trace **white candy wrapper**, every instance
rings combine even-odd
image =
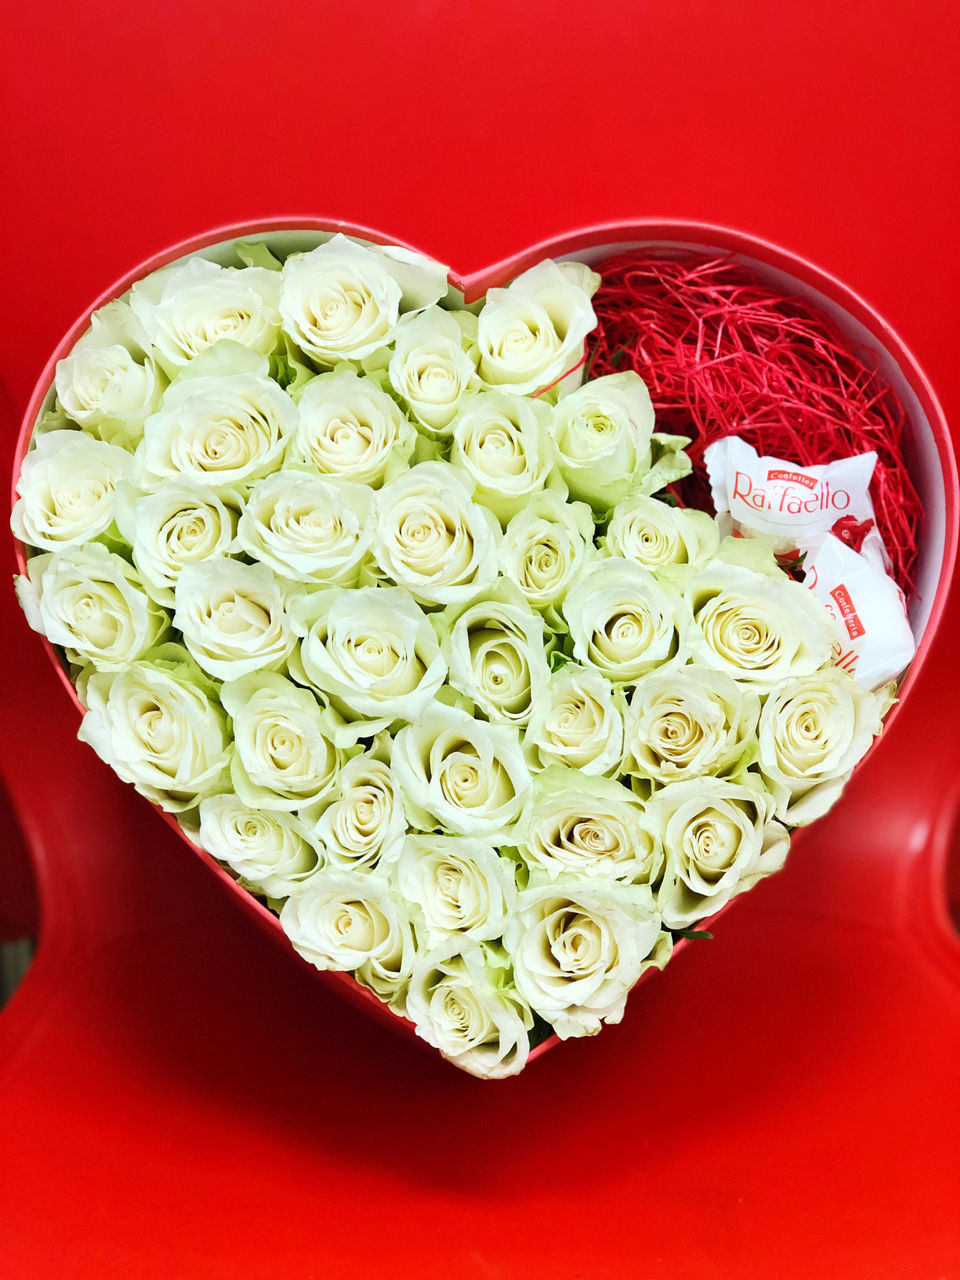
[[[761,457],[746,441],[731,435],[709,446],[704,455],[721,533],[762,538],[779,557],[794,552],[814,538],[830,532],[837,521],[850,516],[858,523],[870,521],[872,526],[863,545],[863,554],[883,565],[887,560],[876,524],[869,488],[877,458],[874,451],[827,464],[805,467],[775,457]]]
[[[912,659],[916,645],[906,614],[903,594],[893,580],[872,560],[854,551],[837,538],[828,534],[805,546],[804,583],[828,609],[836,625],[838,638],[834,648],[835,663],[849,672],[865,688],[876,689],[898,676]]]

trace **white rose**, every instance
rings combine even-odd
[[[394,776],[386,764],[368,754],[354,757],[342,767],[338,778],[339,799],[325,808],[315,827],[316,835],[323,846],[329,866],[346,870],[370,870],[396,861],[401,852],[406,829],[401,796]]]
[[[443,462],[427,462],[417,465],[378,492],[374,501],[375,532],[373,550],[383,574],[424,603],[442,604],[462,602],[491,587],[497,576],[497,546],[501,531],[491,512],[471,501],[471,491],[461,471]]]
[[[299,424],[291,445],[291,455],[312,464],[323,474],[377,488],[406,469],[417,438],[415,428],[408,422],[395,402],[370,379],[360,377],[353,369],[345,368],[317,377],[306,384],[299,398]]]
[[[451,606],[433,621],[442,637],[443,650],[449,667],[449,683],[470,699],[493,721],[519,725],[525,724],[533,708],[542,698],[550,673],[546,655],[543,621],[529,606],[516,586],[502,579],[493,590],[465,607]]]
[[[573,497],[589,503],[597,510],[607,510],[631,492],[652,464],[651,443],[654,426],[654,410],[646,386],[635,372],[623,372],[594,379],[562,399],[554,411],[553,428],[561,473]]]
[[[131,662],[118,671],[91,674],[83,690],[87,709],[78,734],[124,781],[132,783],[140,793],[170,812],[192,808],[201,798],[223,790],[227,784],[226,769],[231,751],[226,719],[213,694],[213,685],[204,679],[181,646],[168,645],[156,650],[153,660]]]
[[[548,486],[564,491],[556,469],[556,452],[549,433],[551,408],[542,402],[503,391],[482,391],[473,393],[465,399],[452,426],[451,462],[467,473],[476,487],[473,500],[484,503],[504,525],[526,507],[530,498]]]
[[[245,372],[220,377],[181,377],[166,390],[159,411],[145,422],[143,439],[137,451],[145,488],[169,479],[198,483],[219,490],[241,487],[279,468],[288,438],[296,428],[298,416],[295,403],[273,380],[259,374]]]
[[[548,624],[562,627],[556,608],[571,583],[594,553],[593,543],[594,523],[590,508],[586,504],[566,502],[557,492],[545,491],[532,497],[521,512],[513,517],[506,528],[499,550],[500,569],[504,576],[516,584],[532,607],[546,614]]]
[[[636,494],[616,504],[602,542],[609,554],[636,561],[653,572],[665,564],[701,564],[711,559],[719,546],[719,529],[715,520],[705,513],[694,509],[674,507],[663,501],[643,494]]]
[[[633,692],[626,720],[626,743],[629,756],[629,771],[641,779],[661,784],[707,775],[724,774],[748,766],[755,751],[760,699],[755,692],[741,686],[724,672],[695,664],[666,671],[655,671],[639,680]]]
[[[407,995],[406,1016],[412,1020],[419,1035],[461,1069],[481,1078],[496,1079],[515,1075],[523,1069],[529,1053],[529,1032],[534,1024],[530,1009],[514,988],[508,958],[503,951],[465,938],[452,938],[416,960]]]
[[[394,871],[395,882],[404,900],[419,907],[417,922],[418,939],[423,932],[427,947],[434,947],[457,933],[479,941],[500,938],[517,901],[515,864],[500,855],[492,845],[474,838],[425,834],[408,836]]]
[[[98,542],[32,557],[27,563],[27,574],[16,578],[17,594],[30,626],[64,648],[71,662],[94,664],[99,669],[117,669],[140,657],[157,642],[169,623],[168,617],[145,593],[136,571],[123,559]]]
[[[173,376],[193,359],[220,341],[231,341],[267,356],[273,351],[279,336],[280,273],[261,267],[225,268],[197,256],[182,264],[161,269],[133,286],[129,303],[155,355],[169,376]]]
[[[239,545],[253,558],[265,564],[281,576],[298,582],[321,582],[347,586],[354,585],[373,536],[369,519],[372,491],[365,486],[341,482],[288,468],[258,481],[250,493],[236,532]]]
[[[394,389],[403,399],[418,422],[431,431],[445,435],[466,391],[477,381],[475,364],[464,349],[462,329],[453,315],[437,306],[432,306],[421,312],[402,317],[398,323],[394,347],[389,363],[389,378]]]
[[[647,570],[632,561],[610,556],[588,567],[569,591],[562,608],[574,645],[573,652],[578,661],[598,670],[614,683],[629,683],[682,653],[687,621],[681,602],[667,593]]]
[[[542,765],[558,764],[581,771],[584,775],[609,775],[619,770],[623,753],[624,729],[622,712],[616,701],[613,686],[598,672],[567,663],[550,675],[546,689],[534,701],[524,742],[535,745]]]
[[[564,875],[648,884],[658,879],[663,863],[661,842],[644,818],[643,805],[627,787],[616,780],[583,774],[575,770],[552,765],[535,776],[532,796],[514,837],[525,864],[553,881]]]
[[[314,877],[304,892],[288,899],[280,913],[280,922],[297,953],[319,969],[352,972],[357,981],[402,1012],[405,992],[416,957],[411,923],[402,904],[396,899],[386,881],[373,874],[324,871]]]
[[[520,895],[520,906],[507,931],[505,943],[514,960],[516,989],[535,1011],[549,1023],[561,1039],[596,1034],[604,1023],[620,1022],[629,991],[645,969],[653,965],[662,969],[670,955],[670,938],[663,933],[648,885],[633,886],[614,881],[592,880],[588,883],[534,887]]]
[[[531,779],[515,727],[486,724],[455,708],[437,702],[425,709],[414,723],[402,729],[395,738],[391,766],[404,793],[407,816],[413,826],[427,831],[438,825],[450,832],[482,838],[494,843],[503,840],[518,817],[531,789]]]
[[[77,431],[55,430],[36,437],[34,445],[22,461],[15,491],[20,495],[13,508],[11,526],[16,536],[29,545],[53,551],[63,547],[91,541],[107,531],[113,522],[116,492],[119,485],[133,474],[133,459],[127,451]]]
[[[396,720],[413,720],[436,696],[448,671],[435,633],[422,609],[400,588],[369,587],[350,590],[319,591],[293,602],[294,628],[302,637],[299,660],[304,680],[331,696],[338,711],[349,723],[338,733],[338,741],[347,742],[378,733]]]
[[[303,892],[321,865],[321,858],[304,825],[288,813],[263,811],[249,808],[235,795],[227,793],[205,798],[199,805],[199,843],[212,856],[229,865],[244,886],[253,892],[275,899],[285,898]]]
[[[175,602],[174,589],[184,565],[227,555],[233,550],[239,509],[242,503],[238,496],[226,494],[222,498],[204,486],[168,481],[145,495],[130,486],[123,486],[117,496],[116,520],[121,533],[131,547],[134,561],[149,595],[160,604],[172,608]]]
[[[284,664],[296,642],[289,625],[282,585],[266,565],[247,564],[225,556],[210,560],[185,564],[176,581],[174,624],[182,632],[185,644],[200,666],[218,679],[234,679],[260,669],[277,668]]]
[[[139,438],[145,418],[157,408],[163,383],[152,360],[143,354],[146,341],[127,303],[115,300],[93,314],[90,329],[75,344],[68,355],[58,362],[55,374],[57,398],[68,417],[112,442],[133,444]]]
[[[331,715],[309,691],[274,673],[260,672],[223,684],[220,699],[232,718],[236,752],[232,764],[233,785],[241,800],[253,809],[301,810],[331,795],[337,783],[338,772],[346,756],[333,744]]]
[[[759,878],[782,868],[789,848],[789,834],[779,822],[773,821],[774,803],[771,795],[758,786],[741,785],[719,778],[708,777],[670,784],[656,793],[646,806],[647,817],[661,830],[667,862],[656,900],[666,928],[685,929],[722,908],[733,896],[751,887]]]
[[[527,394],[550,384],[575,366],[582,356],[584,341],[595,325],[596,319],[587,290],[553,261],[547,259],[520,275],[505,289],[494,288],[488,291],[479,317],[478,344],[481,356],[480,375],[490,386],[509,386],[516,394]]]
[[[760,717],[758,767],[776,801],[776,816],[792,825],[806,824],[825,813],[836,802],[853,768],[864,755],[882,726],[882,718],[888,704],[885,692],[873,693],[863,690],[851,676],[833,665],[813,674],[788,681],[771,689]]]

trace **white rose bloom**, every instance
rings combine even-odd
[[[641,494],[636,494],[619,502],[614,509],[602,542],[608,553],[637,562],[654,573],[666,564],[701,564],[713,558],[719,545],[719,529],[715,520],[705,513],[694,509],[674,507],[659,499]]]
[[[382,573],[421,602],[439,604],[463,602],[492,586],[497,576],[497,547],[501,533],[493,513],[471,501],[471,491],[461,470],[442,462],[423,462],[379,490],[374,501],[375,531],[373,549]]]
[[[166,390],[159,411],[145,421],[143,439],[137,451],[144,489],[169,479],[202,484],[216,490],[238,488],[279,468],[287,441],[297,427],[298,413],[293,400],[267,376],[263,375],[248,372],[210,377],[181,377]]]
[[[267,356],[273,351],[279,336],[280,273],[261,267],[225,268],[197,256],[182,264],[161,269],[133,286],[129,304],[158,360],[171,377],[200,354],[220,341],[231,341]]]
[[[126,450],[103,442],[83,432],[68,430],[55,430],[36,437],[34,446],[23,459],[16,487],[19,497],[13,508],[11,526],[16,536],[29,545],[53,551],[63,547],[91,541],[107,531],[113,522],[116,492],[119,485],[133,474],[133,459]]]
[[[331,716],[309,691],[274,673],[260,672],[223,684],[220,699],[232,718],[236,752],[232,765],[234,787],[241,800],[252,808],[289,811],[305,808],[332,795],[345,756],[332,742]]]
[[[123,559],[98,542],[32,557],[27,563],[27,574],[15,578],[17,594],[30,626],[67,651],[70,662],[94,664],[98,669],[117,669],[140,657],[158,641],[170,619],[145,593],[136,571]]]
[[[443,615],[434,618],[434,623],[442,638],[443,651],[449,666],[449,683],[470,699],[493,721],[519,725],[525,724],[533,708],[541,701],[550,675],[542,618],[529,607],[517,586],[503,579],[492,591],[466,606],[448,606]]]
[[[755,752],[760,700],[755,692],[738,684],[731,676],[708,667],[693,664],[668,671],[654,671],[640,680],[633,691],[626,719],[626,743],[629,756],[629,771],[641,779],[661,784],[708,775],[724,774],[749,765]]]
[[[401,246],[366,243],[365,247],[381,260],[402,290],[400,312],[411,312],[429,308],[446,297],[449,287],[449,268],[424,254]]]
[[[596,378],[563,398],[554,410],[553,431],[559,458],[559,467],[573,497],[589,503],[597,510],[607,510],[633,491],[652,464],[651,441],[654,428],[654,410],[646,386],[635,372],[623,372]]]
[[[199,805],[199,843],[212,856],[229,865],[244,886],[256,893],[275,899],[286,898],[302,892],[322,865],[320,856],[303,824],[289,813],[254,810],[243,803],[237,795],[227,793],[205,798]]]
[[[478,344],[481,356],[480,375],[489,386],[507,386],[517,394],[527,394],[552,383],[575,366],[582,357],[584,341],[597,322],[587,290],[553,261],[547,259],[520,275],[505,289],[495,288],[488,291],[479,317]]]
[[[314,877],[304,892],[288,899],[280,913],[280,923],[298,954],[319,969],[350,972],[381,999],[402,1013],[405,993],[416,955],[411,924],[404,907],[394,896],[387,882],[374,874],[325,870]]]
[[[243,505],[239,496],[226,494],[222,498],[203,486],[169,481],[144,495],[130,485],[121,487],[117,495],[116,518],[119,529],[132,551],[134,562],[148,594],[161,605],[172,608],[175,602],[174,589],[181,570],[187,564],[227,555],[233,550],[239,508]]]
[[[651,670],[682,654],[688,622],[682,603],[663,589],[649,572],[634,562],[615,557],[609,557],[589,566],[570,589],[561,608],[575,646],[573,652],[578,661],[598,670],[614,683],[632,683]]]
[[[280,308],[284,332],[321,365],[332,365],[345,358],[360,359],[393,340],[403,292],[382,256],[338,234],[311,252],[290,255],[283,266]]]
[[[783,867],[789,847],[789,835],[781,824],[773,820],[774,800],[762,787],[741,785],[715,777],[672,783],[656,793],[646,806],[647,817],[661,830],[667,861],[656,899],[666,928],[685,929],[722,908],[734,895],[750,888],[762,877]]]
[[[296,642],[286,613],[283,587],[268,567],[260,564],[247,564],[224,556],[211,560],[185,564],[176,581],[174,624],[182,632],[185,644],[199,665],[217,679],[234,679],[258,670],[276,668],[284,664]]]
[[[265,564],[282,577],[300,582],[321,582],[350,587],[355,584],[372,539],[372,527],[369,519],[372,491],[365,486],[328,479],[289,468],[258,481],[249,495],[236,532],[239,545],[253,558]]]
[[[542,765],[559,764],[578,770],[586,775],[610,775],[619,771],[623,754],[624,740],[623,716],[610,682],[598,672],[568,662],[550,675],[546,689],[534,701],[525,738],[525,743],[535,745]]]
[[[406,1016],[412,1020],[419,1035],[461,1069],[481,1078],[496,1079],[513,1076],[523,1069],[529,1053],[529,1032],[534,1023],[530,1008],[514,988],[508,958],[502,950],[464,938],[451,938],[416,960],[407,995]]]
[[[500,938],[517,902],[515,863],[501,856],[493,846],[480,839],[430,834],[408,836],[394,871],[394,879],[402,898],[418,907],[417,928],[418,936],[423,932],[427,947],[434,947],[455,934],[468,936],[478,941]]]
[[[529,500],[546,487],[557,490],[565,497],[565,489],[556,468],[556,451],[549,433],[551,407],[541,402],[502,391],[480,391],[467,396],[452,427],[453,443],[449,461],[465,472],[476,486],[473,500],[484,503],[503,525],[527,507]]]
[[[339,798],[325,809],[316,824],[315,832],[324,849],[328,865],[345,870],[370,870],[395,862],[401,852],[406,829],[401,796],[394,776],[386,764],[368,754],[353,758],[342,767],[338,778]]]
[[[404,590],[397,588],[370,587],[351,590],[319,591],[293,602],[294,628],[302,637],[299,660],[304,680],[330,695],[338,712],[349,722],[338,734],[338,741],[348,742],[377,733],[396,720],[413,720],[436,696],[448,672],[438,640],[426,615]]]
[[[686,580],[684,595],[693,617],[689,638],[691,659],[726,672],[738,680],[753,683],[763,692],[786,678],[810,674],[830,661],[834,632],[828,612],[809,590],[780,572],[769,574],[717,560]]]
[[[822,815],[836,802],[852,769],[864,755],[879,731],[888,702],[884,692],[874,693],[863,690],[851,676],[833,665],[813,674],[788,681],[771,689],[760,717],[758,767],[775,799],[777,817],[792,825],[805,824]]]
[[[134,443],[140,436],[145,418],[156,409],[162,388],[162,378],[158,375],[153,361],[144,355],[145,339],[127,303],[114,301],[95,312],[91,320],[91,328],[75,344],[69,354],[58,362],[55,374],[57,398],[68,417],[107,439],[117,443]]]
[[[531,779],[515,727],[494,725],[475,720],[464,711],[436,702],[424,710],[414,723],[402,729],[395,737],[391,767],[404,793],[408,821],[424,831],[439,826],[452,833],[482,838],[493,843],[504,841],[530,793]]]
[[[212,684],[204,679],[181,646],[169,645],[158,649],[152,661],[134,661],[115,672],[93,673],[86,682],[84,693],[87,709],[78,734],[124,781],[132,783],[141,794],[170,812],[192,808],[199,799],[225,789],[231,748],[225,718],[215,699]]]
[[[595,552],[593,546],[594,522],[590,508],[586,504],[565,502],[560,493],[545,491],[531,498],[521,512],[513,517],[506,528],[499,550],[500,569],[504,576],[516,584],[531,606],[546,614],[548,623],[562,626],[556,610],[571,583]]]
[[[402,317],[398,323],[394,347],[389,363],[389,378],[394,389],[403,399],[418,422],[430,431],[445,435],[465,393],[477,380],[475,364],[464,349],[462,330],[454,315],[437,306],[432,306],[423,311]]]
[[[361,377],[352,369],[344,368],[315,378],[305,385],[299,399],[299,423],[290,448],[291,457],[311,463],[323,474],[377,488],[406,469],[417,439],[416,430],[407,420],[396,403],[370,379]]]
[[[520,895],[519,910],[508,928],[505,943],[514,960],[516,989],[535,1011],[549,1023],[561,1039],[596,1034],[603,1024],[621,1021],[628,993],[645,969],[653,965],[662,969],[670,955],[670,937],[663,933],[648,885],[628,885],[615,881],[593,880],[582,884],[575,883],[533,887]]]
[[[576,875],[578,879],[598,877],[634,883],[652,883],[658,879],[663,863],[662,843],[645,819],[643,806],[629,788],[616,780],[583,774],[579,771],[552,765],[534,777],[533,794],[514,837],[524,863],[553,882],[564,875]]]

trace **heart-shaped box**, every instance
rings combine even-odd
[[[595,265],[617,254],[635,250],[664,252],[695,251],[727,255],[753,269],[765,283],[786,295],[801,296],[826,311],[853,343],[874,353],[879,370],[903,405],[909,425],[903,443],[907,466],[924,508],[924,526],[908,613],[918,650],[900,690],[900,701],[887,718],[887,732],[919,674],[943,614],[956,557],[960,504],[956,462],[945,417],[922,370],[896,333],[863,300],[836,279],[794,254],[753,236],[708,224],[660,220],[636,220],[593,225],[540,243],[486,269],[463,276],[449,272],[450,287],[461,292],[469,304],[545,258],[574,259]],[[137,266],[103,292],[66,333],[43,370],[25,412],[14,459],[14,485],[38,417],[53,403],[55,367],[86,329],[94,311],[158,268],[198,255],[225,265],[234,261],[233,245],[256,237],[281,254],[311,249],[337,232],[380,244],[403,244],[377,230],[336,220],[303,217],[273,219],[222,227],[169,248]],[[211,856],[189,840],[169,813],[159,812],[232,893],[239,906],[302,964],[307,965],[290,947],[275,915],[239,885]],[[396,1014],[345,972],[318,973],[365,1011],[408,1036],[415,1037],[413,1024]],[[74,687],[52,644],[42,641],[78,713],[83,711]],[[558,1042],[553,1035],[531,1051],[530,1061]],[[25,571],[26,549],[18,542],[15,552],[19,571]],[[803,831],[796,831],[791,840],[803,843]]]

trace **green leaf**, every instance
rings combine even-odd
[[[279,272],[282,268],[282,264],[267,247],[264,242],[245,242],[235,245],[237,255],[246,267],[258,267]]]
[[[682,938],[690,940],[707,939],[712,940],[714,935],[708,931],[689,928],[680,930],[673,931],[675,938]]]

